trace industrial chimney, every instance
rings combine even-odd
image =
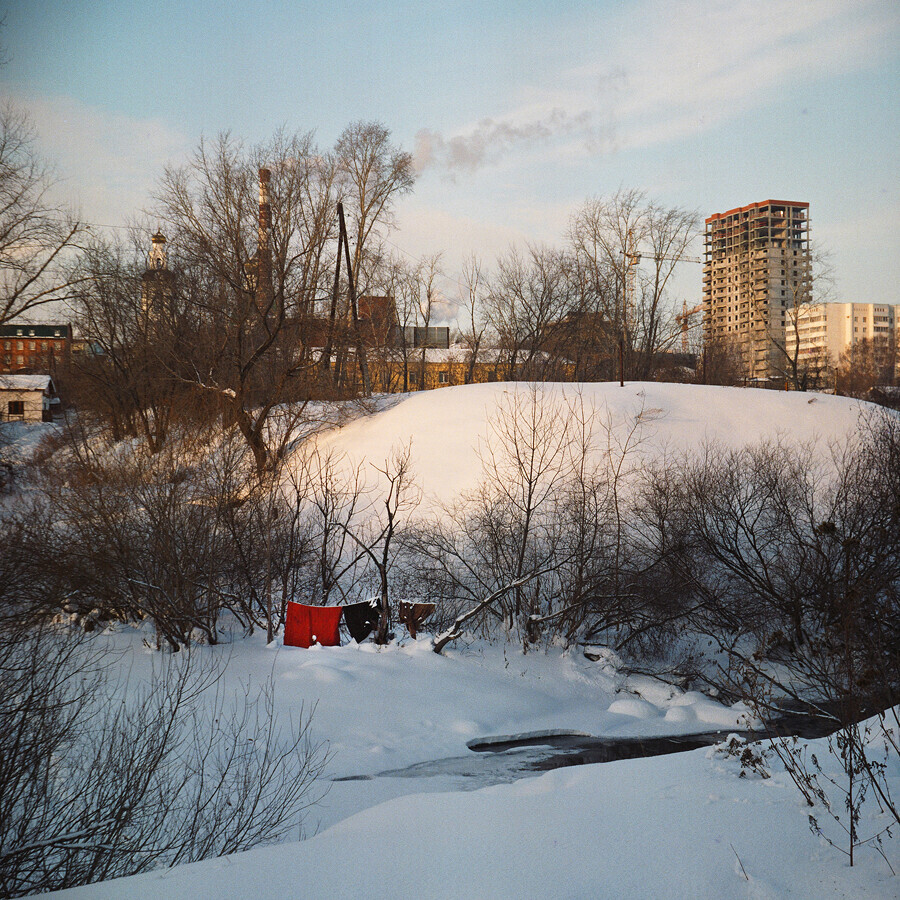
[[[271,228],[271,209],[269,199],[269,192],[270,170],[266,168],[259,168],[259,218],[257,260],[258,269],[256,302],[259,309],[264,312],[270,308],[272,301],[272,286],[270,234]]]

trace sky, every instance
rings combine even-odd
[[[764,199],[809,201],[812,242],[829,256],[835,277],[831,300],[896,303],[900,298],[900,156],[900,6],[893,0],[733,0],[706,0],[427,2],[225,2],[3,0],[1,94],[30,112],[43,154],[55,165],[57,190],[97,226],[123,226],[148,209],[163,166],[183,162],[201,139],[227,131],[249,143],[268,139],[278,128],[315,133],[320,146],[330,146],[353,120],[381,121],[396,144],[414,154],[417,178],[413,193],[399,201],[392,245],[411,260],[442,251],[445,293],[457,294],[461,263],[475,252],[488,268],[511,246],[561,243],[572,215],[588,200],[635,187],[659,204],[695,210],[701,218]],[[672,302],[700,302],[701,266],[685,261],[678,268]]]

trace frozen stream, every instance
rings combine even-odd
[[[335,782],[371,781],[382,778],[396,778],[413,779],[442,776],[457,779],[471,779],[471,785],[459,785],[463,789],[474,789],[494,784],[507,783],[560,767],[598,763],[687,751],[722,742],[733,730],[679,736],[640,738],[602,738],[580,733],[549,733],[545,732],[484,738],[468,741],[470,754],[417,763],[400,769],[387,770],[367,775],[350,775],[334,778]],[[752,732],[737,732],[749,739],[762,736]]]
[[[577,732],[559,732],[547,731],[479,738],[467,742],[470,754],[420,762],[403,768],[387,770],[371,774],[349,775],[334,778],[333,782],[354,782],[393,779],[449,778],[457,782],[455,789],[474,789],[495,784],[507,783],[558,768],[656,756],[689,751],[723,742],[729,734],[736,733],[748,740],[764,739],[768,734],[758,731],[728,729],[673,736],[623,738],[615,737],[605,738]],[[825,736],[833,730],[833,722],[801,711],[790,711],[779,717],[778,733],[794,734],[807,739]]]

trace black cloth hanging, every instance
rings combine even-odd
[[[359,643],[365,640],[377,626],[379,620],[381,604],[380,598],[376,598],[343,607],[343,617],[351,637]]]

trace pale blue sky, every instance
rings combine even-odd
[[[900,170],[897,147],[900,130],[900,5],[890,0],[631,2],[269,2],[65,2],[4,0],[5,24],[0,36],[9,60],[0,71],[0,90],[32,111],[44,151],[54,161],[64,189],[90,221],[121,225],[149,204],[152,187],[165,162],[179,162],[201,137],[227,129],[251,142],[268,136],[279,126],[316,131],[321,144],[330,145],[350,120],[378,119],[389,127],[398,143],[416,154],[419,175],[415,192],[401,203],[394,243],[412,256],[445,250],[449,292],[461,259],[475,250],[489,263],[511,243],[561,240],[570,215],[585,199],[627,187],[641,188],[661,203],[695,208],[704,216],[766,198],[809,201],[813,239],[832,251],[838,286],[834,299],[885,302],[900,300]],[[700,299],[700,268],[685,264],[676,284],[677,301]]]

